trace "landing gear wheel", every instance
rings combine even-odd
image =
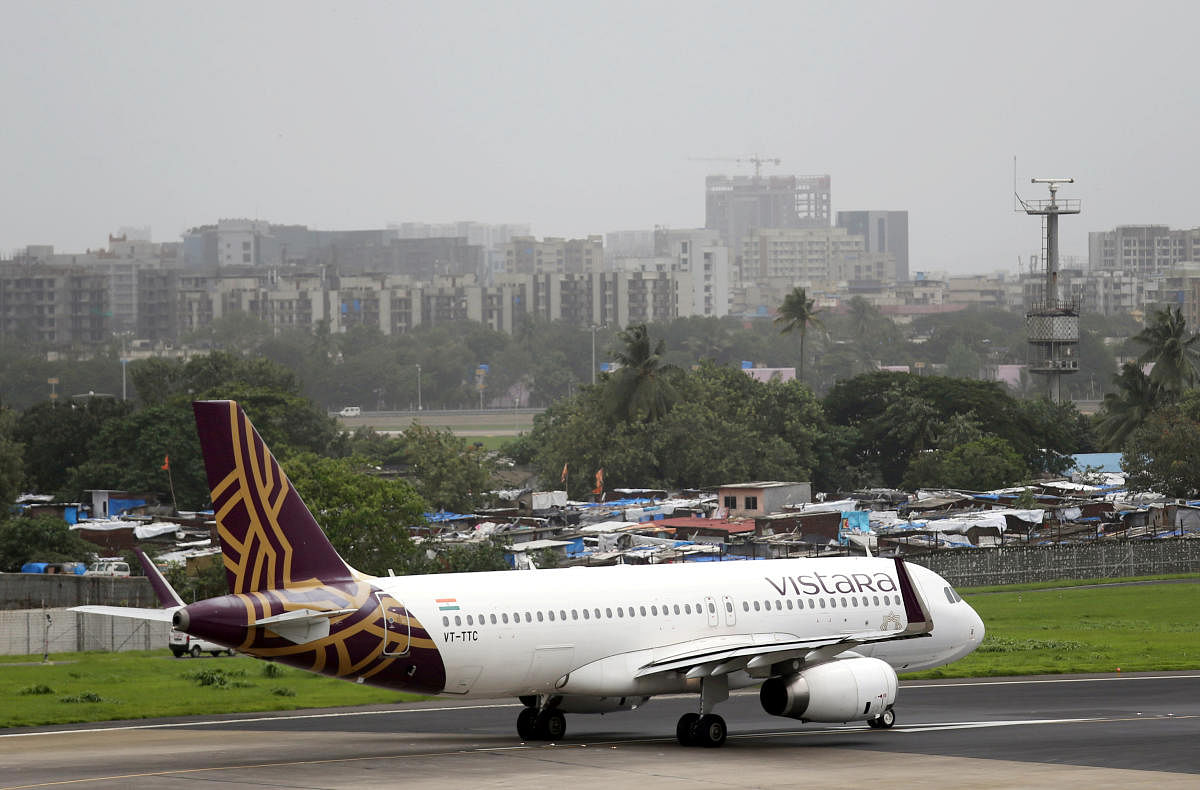
[[[699,717],[691,732],[693,743],[709,748],[714,748],[722,746],[726,742],[727,732],[726,724],[721,716],[714,714],[707,714]]]
[[[530,707],[525,707],[519,714],[517,720],[517,731],[520,738],[524,741],[529,741],[537,739],[536,721],[537,717],[537,709]]]
[[[893,728],[896,718],[893,708],[889,707],[881,714],[868,720],[868,725],[873,728],[880,729],[888,729]]]
[[[558,741],[565,735],[566,724],[564,715],[559,710],[551,709],[538,713],[535,722],[536,737],[543,740]]]
[[[202,651],[199,645],[194,645],[191,649],[190,653],[193,658],[198,658],[202,655]]]
[[[695,745],[695,741],[693,737],[693,732],[700,718],[700,714],[693,712],[682,715],[677,724],[676,734],[678,742],[683,746],[690,746]]]

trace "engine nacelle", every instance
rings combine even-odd
[[[869,719],[881,714],[897,700],[898,679],[892,667],[882,660],[865,657],[851,657],[816,665],[789,676],[767,679],[760,688],[760,703],[768,714],[807,721],[828,722],[844,722]]]

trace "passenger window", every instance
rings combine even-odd
[[[788,599],[787,602],[787,607],[789,610],[793,609],[794,605],[792,599]]]
[[[844,607],[848,606],[847,605],[847,600],[844,596],[841,599],[841,605]]]
[[[442,621],[443,619],[443,626],[449,627],[449,617],[447,616],[443,616]]]
[[[565,610],[560,610],[559,615],[560,613],[560,619],[564,621],[568,618],[567,617]]]
[[[508,624],[509,622],[509,617],[507,613],[502,613],[501,617],[504,624]]]
[[[743,601],[743,611],[748,613],[749,609],[749,602],[745,601]]]
[[[759,601],[755,600],[753,605],[754,605],[755,612],[760,611],[761,606]]]
[[[571,613],[572,619],[573,620],[578,620],[579,618],[578,614],[578,610],[573,609]]]
[[[677,603],[673,606],[674,614],[679,615],[680,613],[680,607]]]
[[[716,609],[714,604],[710,602],[708,605],[708,610],[710,614],[716,613]]]
[[[531,613],[527,611],[525,614],[525,621],[526,623],[530,623],[532,622],[532,618]],[[540,620],[540,615],[539,618]]]
[[[600,619],[601,616],[599,608],[596,608],[593,610],[595,619]],[[611,618],[611,611],[609,611],[609,615]]]
[[[781,611],[783,607],[782,601],[780,599],[776,599],[775,603],[775,607],[777,611]]]
[[[879,596],[876,595],[872,597],[873,599],[873,603],[876,607],[880,605],[880,601]]]
[[[624,614],[623,607],[617,607],[617,617],[620,618],[624,616]]]
[[[588,610],[583,608],[582,612],[584,620],[588,620],[590,615]]]
[[[551,610],[546,614],[548,614],[548,618],[551,622],[555,621],[555,613]]]
[[[734,609],[732,602],[727,600],[725,603],[726,603],[726,608],[728,613],[733,613]]]
[[[539,610],[536,614],[536,615],[538,622],[543,622],[544,620],[543,612]]]
[[[639,609],[641,616],[645,617],[646,615],[646,608],[642,605]]]
[[[497,624],[497,617],[494,613],[490,615],[490,620],[491,624]]]
[[[455,624],[456,626],[460,626],[462,625],[462,621],[461,616],[456,615],[454,619],[455,619]]]
[[[605,611],[606,615],[608,618],[612,618],[613,614],[613,613],[611,608],[606,608]]]
[[[830,599],[829,600],[829,604],[830,608],[836,608],[837,604],[836,599],[832,598]]]
[[[656,605],[652,605],[651,608],[651,612],[652,616],[657,616],[658,614],[658,609]]]
[[[473,617],[474,616],[468,615],[467,616],[467,623],[468,625],[472,625],[474,624]]]

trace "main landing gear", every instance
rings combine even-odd
[[[727,728],[724,718],[712,712],[714,706],[728,698],[728,675],[711,675],[701,679],[700,712],[685,713],[677,722],[676,737],[681,746],[699,746],[713,748],[723,746],[727,737]]]
[[[710,713],[703,715],[693,712],[682,715],[677,724],[676,735],[679,743],[684,746],[699,746],[713,748],[721,746],[725,743],[727,735],[727,729],[724,719],[719,715]]]
[[[538,708],[536,704],[537,697],[522,697],[521,699],[526,705],[519,714],[517,720],[517,729],[519,737],[525,741],[533,741],[537,740],[554,741],[560,740],[565,734],[566,726],[565,717],[562,712],[554,708]]]

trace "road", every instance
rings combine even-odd
[[[568,715],[568,736],[556,744],[522,744],[513,733],[518,706],[512,701],[442,701],[400,706],[17,730],[0,732],[0,787],[52,787],[195,788],[198,783],[218,783],[222,788],[529,787],[614,788],[729,788],[813,786],[1060,787],[1086,783],[1088,790],[1153,784],[1157,789],[1200,786],[1200,672],[911,682],[902,685],[896,728],[880,732],[860,726],[807,725],[763,714],[753,693],[738,693],[720,707],[732,735],[722,750],[680,748],[672,738],[676,718],[694,707],[694,697],[656,698],[639,711],[603,716]]]

